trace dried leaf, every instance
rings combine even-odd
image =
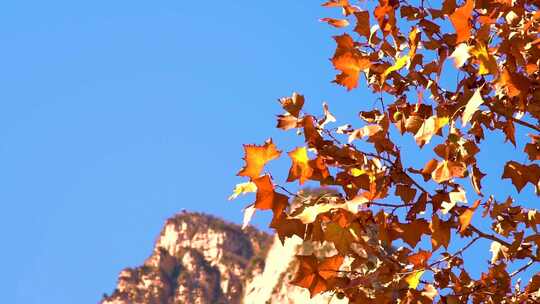
[[[243,220],[242,229],[243,229],[247,228],[256,210],[254,204],[252,204],[250,205],[244,209],[244,213]]]

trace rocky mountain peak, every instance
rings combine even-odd
[[[111,295],[105,295],[100,304],[153,304],[192,303],[196,304],[217,303],[227,304],[276,303],[339,303],[330,295],[321,295],[309,300],[309,293],[305,290],[289,284],[291,272],[297,267],[293,256],[302,250],[299,240],[289,239],[283,244],[277,239],[268,234],[249,227],[243,230],[239,226],[209,215],[198,213],[182,212],[167,220],[157,239],[151,255],[142,266],[121,270],[116,288]]]

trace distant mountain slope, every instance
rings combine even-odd
[[[167,220],[157,240],[151,255],[141,267],[127,268],[120,272],[116,288],[112,294],[103,298],[102,304],[174,304],[178,303],[209,304],[220,303],[224,304],[295,303],[336,303],[341,302],[329,295],[320,295],[310,300],[308,291],[289,284],[291,274],[297,266],[292,257],[300,251],[312,251],[312,248],[300,248],[300,241],[288,240],[283,246],[278,239],[249,227],[243,231],[238,225],[228,223],[215,217],[198,213],[183,212]]]

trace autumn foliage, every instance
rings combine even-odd
[[[540,70],[540,2],[528,0],[457,0],[411,2],[393,0],[365,1],[334,0],[322,4],[343,17],[320,19],[343,33],[334,37],[336,49],[330,61],[337,71],[334,82],[349,91],[361,87],[377,96],[372,109],[358,113],[362,126],[355,129],[348,124],[336,126],[336,119],[324,103],[322,117],[303,112],[305,98],[297,93],[279,100],[284,112],[277,116],[277,128],[284,130],[297,130],[306,143],[284,154],[270,139],[261,145],[245,145],[245,165],[238,174],[249,179],[236,187],[234,197],[242,193],[256,192],[255,202],[245,209],[245,225],[257,210],[271,210],[273,216],[270,225],[282,241],[295,236],[306,242],[325,242],[333,244],[335,251],[331,256],[298,256],[299,267],[292,283],[310,290],[311,297],[323,292],[330,292],[353,303],[532,303],[540,301],[540,215],[534,207],[539,201],[535,198],[540,192]],[[515,148],[511,160],[496,164],[502,175],[496,176],[497,183],[513,185],[517,193],[530,192],[534,201],[526,205],[510,196],[496,198],[482,182],[489,170],[478,163],[484,141],[501,133],[507,144]],[[289,156],[291,164],[286,181],[274,180],[264,167],[271,160]],[[432,153],[417,169],[406,162],[406,146],[397,145],[397,138]],[[474,263],[485,267],[479,276],[471,276],[464,262],[464,254],[479,243],[485,244],[484,256],[478,256]],[[310,184],[338,191],[314,196],[289,190],[285,183]],[[516,279],[529,270],[533,278],[523,282]],[[528,143],[518,150],[518,141]],[[376,242],[369,237],[375,232]],[[302,203],[292,205],[293,199]]]

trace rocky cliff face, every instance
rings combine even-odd
[[[303,252],[307,254],[314,249],[301,247],[300,242],[290,238],[283,246],[278,239],[249,227],[243,230],[238,226],[208,215],[184,212],[175,216],[167,221],[157,240],[152,253],[143,266],[125,269],[120,272],[116,288],[112,294],[103,298],[101,304],[158,304],[187,303],[200,304],[221,303],[225,304],[286,303],[340,303],[337,299],[327,295],[321,295],[309,300],[309,293],[301,288],[288,284],[297,265],[294,261],[294,255]]]

